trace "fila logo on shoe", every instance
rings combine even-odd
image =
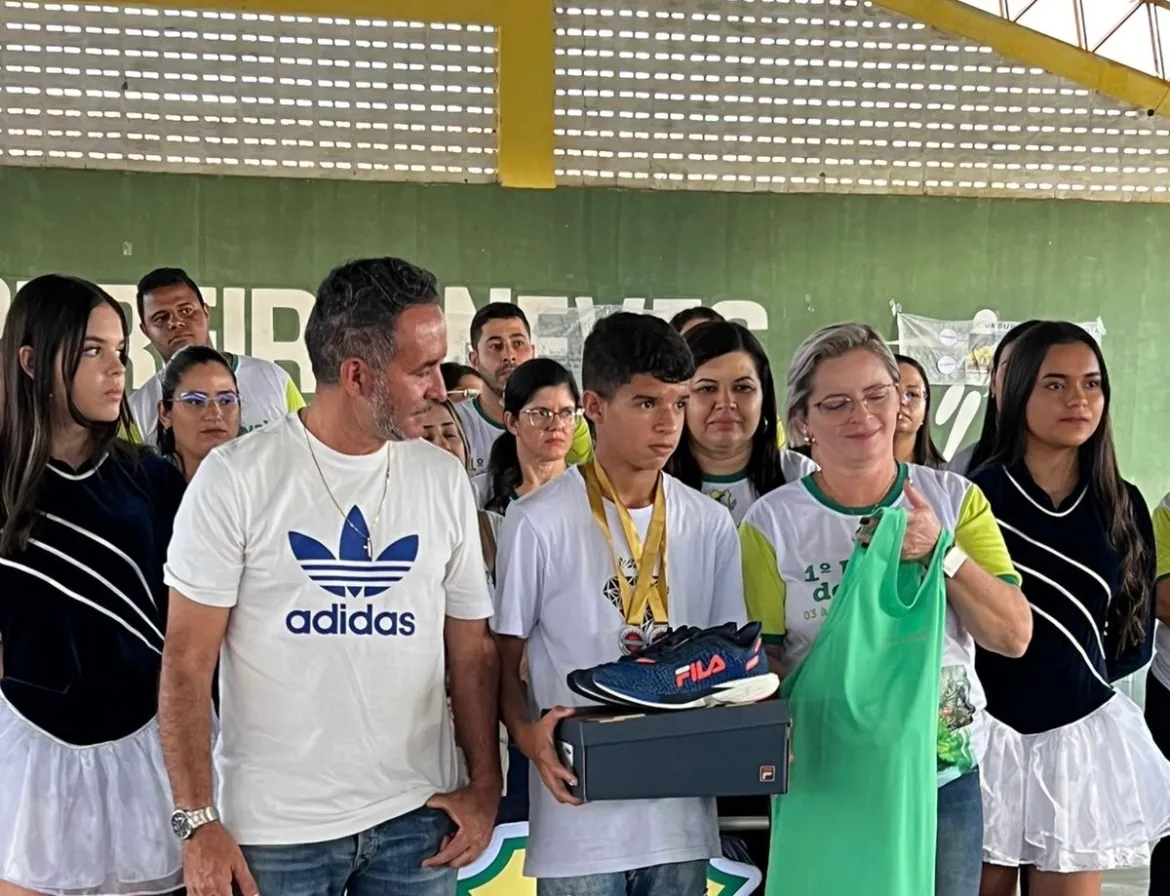
[[[727,666],[723,658],[715,653],[706,664],[700,659],[675,669],[675,686],[681,689],[687,681],[697,684],[717,674],[726,670]]]
[[[752,647],[752,655],[745,665],[745,671],[751,671],[760,664],[762,657],[762,638],[757,638]]]

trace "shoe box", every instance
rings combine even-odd
[[[584,711],[560,721],[555,736],[561,761],[574,772],[578,782],[572,794],[583,801],[765,795],[783,794],[787,791],[790,726],[788,703],[778,698],[757,703],[667,712]]]

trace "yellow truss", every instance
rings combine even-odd
[[[873,0],[875,5],[916,20],[940,31],[964,38],[992,48],[1006,57],[1044,70],[1082,86],[1148,112],[1170,117],[1170,83],[1117,62],[1019,25],[1010,20],[984,12],[957,0]]]

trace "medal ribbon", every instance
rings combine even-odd
[[[668,622],[666,568],[666,504],[664,478],[659,474],[651,518],[645,544],[641,540],[629,511],[617,496],[605,471],[594,458],[580,466],[593,516],[607,542],[613,562],[626,622],[631,625],[641,627],[648,606],[655,623],[664,624]],[[637,571],[636,584],[632,590],[623,572],[616,552],[604,504],[605,497],[615,505],[624,536]],[[660,573],[655,582],[655,570]]]

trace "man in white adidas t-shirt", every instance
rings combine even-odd
[[[137,306],[141,329],[166,364],[176,352],[189,345],[211,345],[209,330],[209,310],[197,285],[181,268],[159,268],[144,276],[137,287]],[[259,428],[305,406],[304,399],[289,375],[278,365],[266,360],[241,355],[225,354],[232,366],[241,396],[241,434]],[[131,435],[136,442],[157,446],[158,406],[162,396],[162,370],[130,395],[129,402],[134,424]]]
[[[447,344],[434,276],[396,258],[352,262],[335,270],[322,282],[304,337],[319,388],[310,407],[211,452],[192,481],[176,519],[165,575],[172,594],[160,696],[160,727],[176,805],[173,826],[185,843],[186,884],[192,896],[231,896],[233,879],[244,896],[340,896],[344,892],[393,896],[454,896],[457,870],[474,860],[488,844],[502,787],[497,724],[498,659],[486,622],[491,613],[471,484],[458,460],[420,438],[425,413],[445,395],[439,370]],[[219,792],[212,793],[209,686],[220,657],[221,731],[215,753]],[[470,781],[461,780],[456,741],[466,757]]]
[[[552,741],[554,725],[585,701],[567,688],[567,673],[619,659],[623,648],[665,621],[634,609],[637,624],[629,624],[618,568],[632,590],[639,576],[613,498],[624,502],[639,539],[647,541],[659,489],[665,489],[666,621],[669,625],[706,627],[745,620],[740,557],[733,520],[723,507],[661,471],[681,436],[693,362],[685,342],[669,325],[654,316],[622,313],[600,320],[585,342],[583,362],[584,407],[597,432],[593,464],[571,470],[511,505],[504,520],[497,557],[497,613],[492,624],[500,639],[503,717],[515,742],[530,759],[530,824],[525,873],[538,879],[538,896],[637,894],[641,896],[704,896],[709,859],[721,853],[714,800],[688,799],[599,802],[575,805],[565,786],[572,774],[559,763]],[[600,467],[613,489],[603,491],[609,538],[593,516],[585,476]],[[652,770],[655,756],[634,751],[629,759]],[[529,687],[521,683],[520,663],[527,646]],[[652,568],[663,575],[655,557]]]
[[[498,438],[505,430],[503,420],[503,398],[508,378],[517,367],[535,356],[529,323],[522,309],[508,302],[491,302],[477,310],[470,327],[471,352],[468,360],[484,382],[485,390],[471,400],[456,404],[455,409],[469,446],[468,468],[473,477],[486,472],[492,448]],[[592,445],[588,426],[583,419],[578,421],[566,461],[571,464],[580,463],[590,456]]]

